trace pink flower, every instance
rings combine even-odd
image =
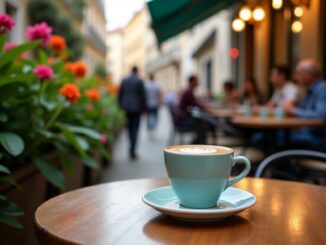
[[[52,68],[49,67],[44,65],[40,65],[38,66],[33,70],[33,74],[34,74],[40,79],[44,81],[45,80],[50,80],[54,75]]]
[[[107,135],[102,134],[100,138],[100,142],[103,144],[105,144],[108,140],[108,139]]]
[[[1,13],[0,14],[0,35],[5,33],[11,30],[15,25],[15,21],[8,15]]]
[[[16,43],[12,42],[6,42],[4,46],[4,50],[7,51],[11,49],[16,47]]]
[[[36,24],[33,26],[29,26],[27,29],[27,37],[30,41],[37,40],[41,40],[42,42],[42,46],[44,46],[48,45],[51,39],[52,33],[52,28],[47,25],[47,23],[43,22],[42,23]]]

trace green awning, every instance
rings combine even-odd
[[[211,16],[215,14],[219,11],[233,4],[236,0],[154,0],[147,3],[148,7],[152,20],[152,27],[157,37],[158,42],[161,43],[168,39],[193,26]]]

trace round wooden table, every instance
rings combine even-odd
[[[325,226],[326,218],[326,187],[290,182],[273,180],[245,178],[235,186],[248,191],[257,196],[257,203],[252,207],[236,215],[215,223],[190,223],[178,221],[161,214],[142,202],[142,195],[152,188],[168,185],[167,179],[145,179],[115,182],[85,188],[63,194],[47,201],[38,208],[35,214],[35,228],[37,236],[40,242],[47,245],[56,244],[151,244],[326,244]]]
[[[326,125],[325,120],[317,119],[308,119],[292,117],[286,117],[282,120],[278,120],[274,117],[270,117],[263,119],[256,115],[250,117],[240,116],[236,116],[232,117],[231,121],[233,125],[237,127],[249,129],[261,130],[264,135],[264,147],[265,154],[269,155],[275,152],[277,148],[278,143],[277,136],[278,136],[277,132],[280,130],[284,130],[285,134],[285,145],[290,145],[290,136],[291,130],[303,127],[322,127]]]

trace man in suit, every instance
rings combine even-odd
[[[132,69],[130,76],[122,80],[120,89],[119,94],[119,102],[120,106],[126,113],[127,118],[128,122],[128,128],[130,144],[130,159],[137,159],[137,155],[135,151],[136,148],[137,138],[139,127],[141,114],[146,110],[146,97],[145,92],[144,85],[143,81],[139,78],[138,73],[138,69],[135,65]]]

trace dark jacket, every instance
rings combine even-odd
[[[132,113],[140,113],[146,110],[146,98],[144,86],[143,82],[139,77],[135,75],[131,75],[131,76],[126,78],[121,82],[121,86],[119,92],[119,102],[120,106],[124,111]]]

